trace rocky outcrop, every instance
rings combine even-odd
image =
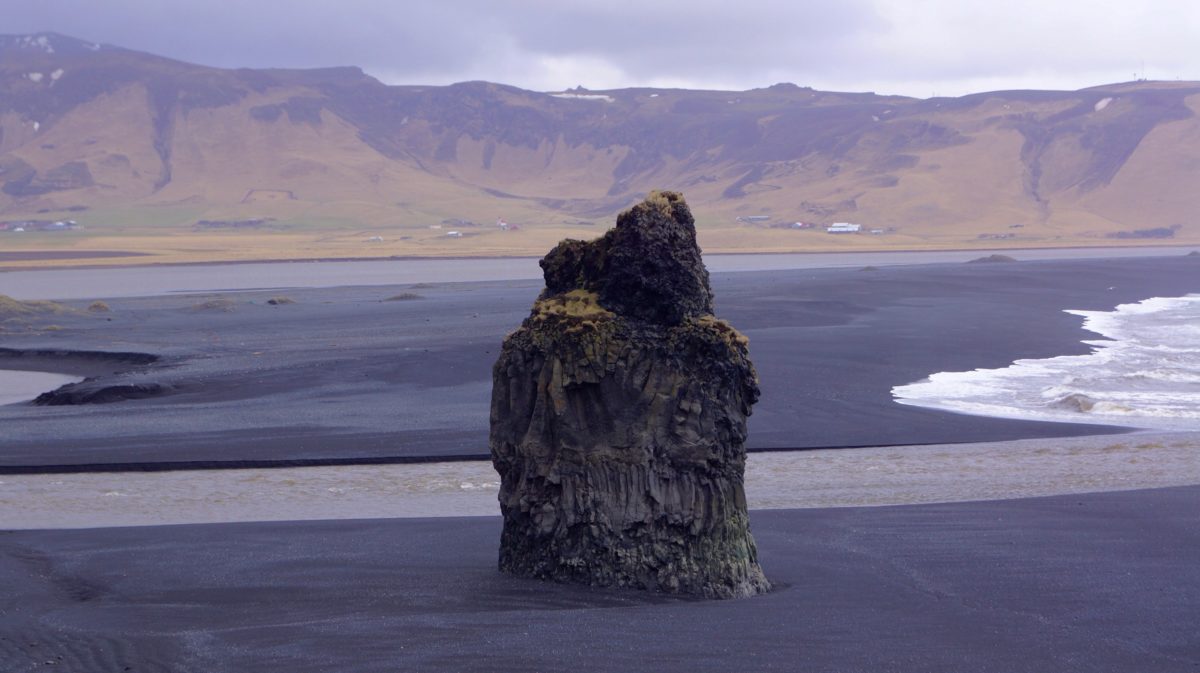
[[[658,191],[619,216],[616,227],[592,242],[564,240],[541,261],[547,287],[520,328],[506,339],[494,370],[490,444],[494,464],[501,477],[500,503],[504,519],[499,568],[517,575],[603,586],[622,586],[719,598],[746,596],[768,591],[749,529],[743,482],[747,417],[759,394],[756,375],[747,353],[747,339],[712,314],[712,295],[696,241],[692,215],[680,194]]]
[[[89,378],[77,383],[70,383],[48,392],[42,393],[32,401],[35,406],[63,406],[70,405],[103,404],[162,396],[171,393],[170,386],[151,381],[132,383],[114,383],[99,379]]]
[[[986,256],[972,259],[967,262],[976,264],[983,263],[1007,263],[1016,262],[1017,260],[1011,256],[1000,254],[993,254]]]

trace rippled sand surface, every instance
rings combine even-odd
[[[247,521],[498,515],[498,478],[488,461],[427,464],[141,473],[0,476],[0,529],[67,528]],[[870,506],[997,499],[1200,484],[1200,433],[1139,433],[1126,435],[968,444],[766,453],[751,454],[747,468],[747,495],[752,509]]]

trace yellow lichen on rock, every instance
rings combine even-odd
[[[599,304],[599,296],[594,292],[579,289],[542,299],[534,305],[534,316],[539,319],[556,318],[601,319],[614,317],[613,313]]]
[[[706,315],[695,318],[695,322],[701,327],[717,335],[734,349],[747,350],[749,345],[749,339],[735,328],[728,322],[711,315]]]
[[[664,217],[672,217],[672,212],[673,202],[679,201],[683,198],[679,193],[670,191],[656,190],[652,190],[642,203],[637,205],[656,210]]]

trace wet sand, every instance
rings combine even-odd
[[[0,529],[80,528],[253,521],[481,516],[498,515],[499,479],[488,460],[420,464],[154,472],[0,475]],[[955,502],[1191,485],[1200,485],[1200,433],[1150,433],[970,444],[754,453],[748,457],[746,476],[747,501],[752,510],[868,506]]]
[[[105,404],[60,407],[0,406],[0,467],[188,461],[236,466],[239,461],[486,455],[491,370],[501,338],[525,317],[542,284],[536,280],[410,286],[377,286],[115,299],[106,313],[85,312],[86,300],[72,304],[81,311],[44,317],[41,322],[4,323],[0,366],[93,375],[96,360],[71,356],[68,351],[142,352],[160,359],[122,374],[99,374],[102,384],[161,386],[162,396]],[[1108,310],[1120,303],[1200,291],[1200,260],[1183,257],[907,266],[873,269],[820,269],[713,274],[718,313],[749,335],[764,394],[750,421],[750,448],[792,448],[998,441],[1121,431],[1103,426],[1028,422],[957,415],[893,403],[889,390],[939,371],[1005,366],[1014,360],[1087,352],[1080,318],[1063,313],[1063,309]],[[270,306],[268,299],[283,295],[295,303]],[[418,299],[387,301],[408,292]]]

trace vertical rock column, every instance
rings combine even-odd
[[[505,341],[493,373],[490,446],[494,465],[501,477],[500,502],[504,520],[499,563],[501,570],[517,575],[602,586],[621,586],[718,598],[749,596],[769,590],[749,529],[743,482],[747,417],[759,393],[755,371],[747,356],[747,340],[728,324],[712,316],[712,295],[696,241],[693,216],[679,193],[657,192],[619,216],[615,227],[594,241],[563,240],[541,262],[547,284],[528,318]]]

